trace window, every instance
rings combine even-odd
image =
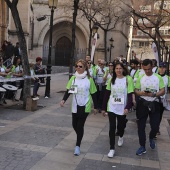
[[[165,1],[163,6],[163,10],[164,9],[170,10],[170,2],[169,1]],[[158,9],[160,9],[161,1],[159,1],[154,4],[154,9],[160,10]]]
[[[150,12],[151,10],[151,5],[148,5],[144,6],[140,6],[140,12]]]
[[[170,35],[170,30],[169,32],[170,28],[166,27],[167,28],[160,28],[159,32],[160,32],[161,35]],[[152,33],[154,36],[155,32],[155,29],[152,29]]]
[[[146,36],[148,35],[144,33],[140,30],[137,30],[137,35],[140,36]],[[149,30],[146,30],[144,31],[149,33]]]
[[[139,47],[144,47],[144,42],[139,42]]]
[[[145,23],[144,24],[150,23],[149,22],[149,20],[145,19],[147,18],[141,19],[142,18],[138,19],[138,23],[141,24]]]
[[[149,47],[149,42],[148,41],[146,42],[139,42],[139,46],[140,48],[143,47]]]

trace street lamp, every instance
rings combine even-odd
[[[47,74],[51,74],[51,57],[52,43],[52,39],[53,25],[53,21],[54,9],[58,8],[57,7],[58,0],[50,0],[48,1],[49,3],[49,8],[51,9],[50,24],[50,30],[49,45],[49,50],[48,57],[47,70]],[[50,76],[48,77],[47,78],[45,92],[45,98],[49,98],[50,96],[50,82],[51,78]]]
[[[94,37],[95,33],[97,33],[99,27],[97,23],[95,23],[92,28],[93,35]]]
[[[113,47],[114,49],[113,42],[114,42],[113,38],[111,38],[109,39],[110,45],[110,50],[109,48],[110,52],[110,56],[109,61],[111,61],[111,51]]]
[[[99,36],[98,31],[99,27],[97,23],[94,23],[93,28],[92,26],[93,38],[96,32],[97,34],[97,39],[99,39]]]

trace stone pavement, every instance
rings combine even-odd
[[[94,115],[92,114],[88,117],[85,126],[85,133],[81,147],[81,155],[77,157],[72,154],[75,146],[75,139],[76,137],[71,124],[72,120],[70,112],[70,98],[66,103],[64,108],[59,107],[59,102],[62,98],[68,78],[68,75],[63,74],[56,77],[52,77],[51,84],[51,98],[47,99],[43,99],[44,91],[44,87],[40,88],[39,93],[41,96],[38,102],[41,107],[35,112],[24,111],[16,107],[0,107],[0,170],[107,170],[154,170],[170,170],[170,121],[170,112],[165,111],[163,120],[161,124],[160,135],[157,140],[157,146],[155,150],[150,150],[148,140],[146,145],[147,153],[141,156],[135,156],[136,149],[139,147],[138,141],[137,128],[135,121],[135,113],[129,113],[128,117],[129,121],[128,121],[124,137],[124,145],[121,147],[116,146],[115,158],[107,158],[107,154],[109,150],[109,139],[108,134],[109,126],[107,117],[104,118],[101,114]],[[146,131],[148,137],[149,124],[147,124]]]

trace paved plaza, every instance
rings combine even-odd
[[[71,98],[67,101],[64,108],[59,107],[59,103],[63,96],[66,84],[68,80],[68,74],[61,74],[51,78],[51,98],[47,99],[43,98],[45,87],[40,87],[39,91],[40,97],[38,104],[38,110],[34,112],[26,111],[22,111],[20,103],[16,102],[14,106],[0,106],[0,170],[170,170],[170,112],[165,111],[160,130],[161,134],[156,141],[157,145],[155,150],[152,150],[149,146],[148,138],[146,145],[147,153],[140,156],[136,156],[136,151],[139,146],[138,142],[137,129],[134,112],[129,113],[128,117],[128,121],[124,137],[124,143],[122,147],[116,146],[114,158],[108,158],[107,156],[109,149],[109,135],[108,137],[109,125],[108,118],[102,116],[100,112],[96,115],[90,114],[85,125],[85,134],[82,143],[80,156],[74,156],[73,154],[76,136],[72,128],[72,119],[70,111],[70,106]],[[149,128],[149,124],[147,123],[146,131],[148,136]],[[118,137],[116,137],[116,144],[117,144]]]

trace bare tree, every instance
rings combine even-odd
[[[88,55],[90,55],[91,49],[92,32],[92,28],[94,24],[93,21],[95,17],[98,12],[99,8],[95,5],[95,1],[93,0],[84,0],[80,2],[79,5],[79,10],[83,12],[82,17],[84,17],[88,20],[89,24],[89,29],[90,33],[89,35],[88,50]]]
[[[125,0],[121,0],[125,5],[129,7],[129,11],[125,14],[132,17],[134,22],[133,26],[135,29],[135,27],[141,31],[146,35],[156,44],[158,51],[159,61],[161,61],[161,49],[166,49],[166,47],[167,45],[165,41],[165,37],[161,34],[160,28],[169,24],[170,23],[170,19],[169,14],[170,16],[170,10],[166,8],[166,1],[164,0],[142,0],[140,1],[132,0],[132,6],[128,4],[127,4]]]
[[[119,21],[120,23],[123,15],[120,7],[120,2],[119,2],[116,0],[82,0],[79,6],[79,8],[83,13],[83,14],[89,22],[90,35],[89,40],[89,48],[91,44],[92,28],[92,23],[96,23],[104,32],[104,43],[105,57],[106,62],[107,60],[107,33],[110,31],[115,29]]]
[[[20,45],[21,53],[21,57],[24,71],[24,75],[30,75],[29,61],[28,60],[27,49],[26,42],[22,26],[19,14],[17,8],[18,0],[5,0],[7,4],[8,7],[10,8],[13,18],[16,28],[18,38]],[[29,96],[30,98],[30,91],[31,83],[30,79],[25,79],[24,82],[23,94],[24,94],[23,99],[24,101],[23,106],[25,109],[26,105],[26,100]]]

